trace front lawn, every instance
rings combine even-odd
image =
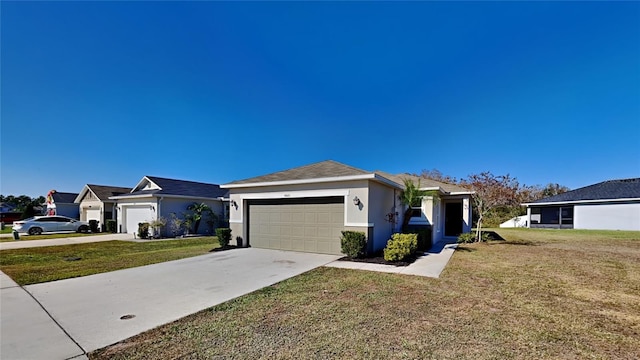
[[[11,225],[5,225],[5,227],[4,229],[0,229],[0,234],[11,234],[13,230],[13,229]]]
[[[507,240],[460,246],[439,279],[323,267],[155,329],[89,354],[91,359],[160,359],[263,358],[296,359],[306,358],[377,359],[399,358],[414,359],[539,359],[543,358],[596,359],[640,359],[640,232],[601,232],[550,230],[493,229]]]
[[[47,234],[47,233],[40,235],[28,235],[24,233],[19,234],[21,240],[16,240],[12,237],[4,237],[0,238],[0,242],[21,241],[37,240],[41,240],[61,238],[67,238],[89,236],[104,235],[108,235],[112,233],[101,232],[103,233],[79,233],[70,232],[66,233],[53,233]]]
[[[9,276],[20,285],[33,284],[112,271],[168,261],[205,254],[219,245],[216,237],[201,237],[175,240],[140,242],[132,242],[114,241],[80,244],[54,246],[0,251],[0,270]]]

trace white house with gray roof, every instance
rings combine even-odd
[[[368,251],[375,252],[384,248],[392,233],[400,231],[404,209],[399,200],[404,178],[419,179],[408,174],[393,175],[379,171],[367,171],[329,160],[261,176],[231,182],[220,187],[229,190],[230,208],[230,225],[233,237],[237,239],[239,245],[276,249],[334,254],[341,254],[340,236],[343,229],[365,232],[368,242]],[[410,225],[431,227],[432,233],[432,242],[436,243],[446,238],[455,238],[461,233],[471,231],[471,214],[470,197],[472,192],[462,187],[426,179],[420,179],[421,189],[437,191],[438,197],[425,197],[420,205],[413,209]]]
[[[605,230],[629,230],[640,231],[640,178],[632,178],[630,179],[610,180],[577,189],[529,203],[522,204],[527,207],[527,220],[529,228],[563,228]]]
[[[117,222],[118,232],[125,233],[137,233],[139,223],[150,222],[159,218],[170,219],[174,213],[179,219],[188,212],[187,207],[194,203],[204,203],[210,207],[220,220],[226,219],[227,190],[221,189],[219,185],[215,184],[197,182],[149,176],[144,176],[128,193],[112,196],[108,198],[117,202]],[[202,220],[198,233],[207,234],[213,234],[213,229]]]

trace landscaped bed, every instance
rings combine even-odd
[[[174,240],[139,242],[108,241],[103,242],[30,248],[0,251],[0,269],[20,285],[32,284],[100,273],[174,260],[205,254],[219,246],[216,236]]]
[[[610,232],[590,231],[494,229],[506,240],[487,243],[461,245],[439,279],[324,267],[149,331],[112,346],[89,354],[91,359],[152,359],[269,358],[290,359],[313,358],[372,359],[402,358],[469,359],[531,359],[550,358],[631,359],[640,357],[640,232]]]

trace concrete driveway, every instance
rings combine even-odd
[[[78,355],[109,345],[158,326],[284,280],[336,260],[339,256],[249,248],[242,248],[185,259],[107,273],[28,286],[23,287],[41,305],[72,340],[64,353],[56,354],[49,352],[47,359],[69,358],[68,350],[74,342],[82,348]],[[34,315],[34,306],[7,305],[3,301],[11,301],[12,297],[2,295],[2,359],[32,358],[20,344],[5,344],[5,332],[23,331],[13,339],[29,339],[29,329],[11,328],[5,324],[5,307],[27,318]],[[28,342],[33,354],[42,354],[43,349],[54,349],[60,333],[51,332],[51,338]]]

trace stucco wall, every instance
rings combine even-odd
[[[104,211],[102,208],[102,203],[101,201],[96,199],[97,200],[84,200],[79,203],[79,207],[80,209],[79,213],[81,222],[82,221],[87,221],[86,212],[86,210],[90,209],[93,210],[99,209],[101,212],[101,218],[103,215]],[[102,219],[101,222],[102,224]]]
[[[56,214],[61,216],[65,216],[71,218],[79,220],[80,213],[79,212],[79,204],[74,204],[56,203]]]
[[[281,185],[277,186],[230,189],[230,226],[233,238],[240,237],[244,240],[247,227],[244,222],[246,202],[253,199],[272,199],[305,198],[336,196],[345,196],[345,227],[367,228],[370,226],[369,219],[369,208],[363,205],[369,198],[368,180],[356,180],[358,181],[334,182],[314,184]],[[353,199],[356,195],[363,204],[359,206],[354,206]]]
[[[618,230],[629,230],[640,231],[640,203],[626,203],[622,204],[609,204],[577,205],[574,206],[574,229],[580,229]]]
[[[160,211],[159,215],[164,218],[170,221],[172,213],[175,213],[178,218],[183,218],[183,214],[188,213],[187,207],[195,202],[199,203],[203,202],[210,207],[220,220],[223,220],[223,206],[221,201],[213,200],[171,198],[165,197],[159,202]],[[198,233],[203,234],[213,234],[213,231],[207,223],[207,219],[206,218],[201,221],[199,226]]]
[[[383,249],[386,245],[392,234],[396,229],[396,225],[386,220],[387,214],[396,212],[396,206],[399,201],[394,201],[395,196],[393,188],[374,182],[370,182],[369,187],[368,207],[369,209],[369,223],[373,225],[373,242],[372,247],[373,252]]]

